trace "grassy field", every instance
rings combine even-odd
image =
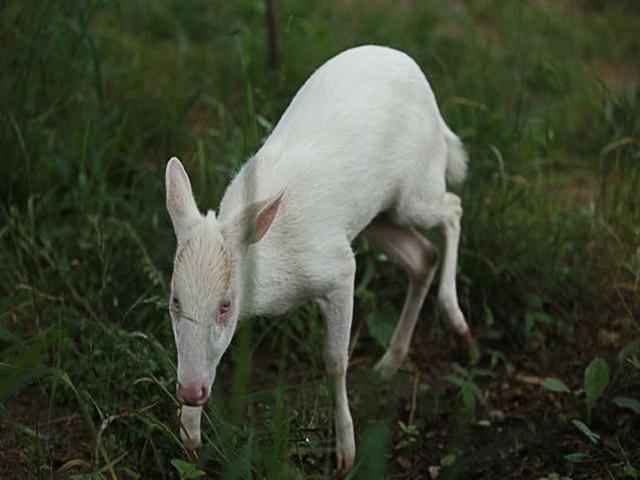
[[[464,206],[458,285],[461,304],[476,338],[471,359],[461,360],[430,295],[424,307],[407,362],[392,382],[379,382],[370,371],[389,340],[402,303],[406,280],[367,240],[357,239],[358,276],[348,385],[359,451],[351,478],[638,478],[640,455],[640,6],[635,0],[494,1],[277,1],[278,64],[270,65],[265,1],[153,1],[4,1],[0,7],[0,167],[0,478],[331,478],[333,474],[332,397],[322,363],[322,321],[312,304],[279,319],[256,318],[242,325],[220,368],[203,424],[205,447],[196,453],[180,442],[175,398],[175,350],[167,308],[168,284],[175,241],[164,203],[164,166],[169,156],[178,155],[190,173],[200,208],[215,208],[235,170],[258,148],[307,76],[332,55],[354,45],[372,43],[394,46],[412,55],[428,75],[447,123],[461,136],[470,153],[470,177],[459,190]]]

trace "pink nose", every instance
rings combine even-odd
[[[208,398],[209,393],[206,387],[202,384],[198,383],[188,384],[184,386],[178,383],[176,391],[176,396],[180,403],[190,406],[200,406],[204,404]]]

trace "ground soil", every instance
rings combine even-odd
[[[12,397],[7,405],[12,424],[0,420],[0,479],[12,479],[51,478],[52,472],[56,472],[53,478],[67,478],[79,472],[80,463],[73,467],[75,461],[86,464],[90,462],[93,442],[91,435],[79,412],[74,412],[70,409],[54,405],[49,417],[49,400],[42,392],[32,387],[27,387]]]
[[[484,373],[473,378],[486,398],[486,405],[478,405],[476,416],[471,422],[462,421],[462,413],[456,402],[457,387],[442,380],[442,375],[454,371],[452,365],[462,359],[451,334],[440,328],[433,328],[428,314],[424,314],[416,329],[410,360],[404,364],[395,383],[380,386],[375,397],[380,404],[399,387],[400,408],[392,415],[406,423],[412,421],[420,427],[416,445],[408,450],[393,450],[388,459],[390,478],[540,479],[556,473],[576,479],[606,478],[609,472],[616,478],[623,478],[622,469],[626,462],[640,462],[640,420],[630,412],[613,407],[610,402],[601,406],[589,425],[602,436],[599,444],[593,444],[570,423],[573,418],[586,419],[582,400],[569,395],[551,393],[540,386],[540,381],[548,375],[562,379],[573,389],[580,388],[585,367],[597,354],[606,359],[612,371],[612,382],[608,391],[610,398],[615,393],[639,397],[638,369],[616,363],[616,353],[633,338],[631,322],[614,312],[589,317],[546,333],[544,342],[505,336],[496,340],[486,328],[476,328],[474,334],[481,354],[477,367]],[[79,413],[56,405],[48,421],[49,400],[35,388],[26,388],[12,398],[7,407],[14,424],[0,423],[0,479],[26,479],[39,477],[33,458],[40,458],[45,479],[54,470],[54,478],[66,478],[78,471],[68,467],[79,461],[78,466],[86,468],[92,453],[92,437]],[[364,396],[371,396],[359,387],[360,378],[368,373],[376,358],[356,348],[351,360],[349,390],[357,430],[364,428]],[[309,463],[309,454],[292,451],[292,460],[309,472],[330,460],[332,440],[330,432],[316,432],[323,446],[314,463]],[[449,404],[424,407],[416,404],[422,397],[415,392],[428,386],[439,391]],[[392,445],[397,445],[404,433],[392,420]],[[585,453],[584,459],[578,463],[567,462],[565,455],[573,452]],[[490,367],[491,351],[499,351],[505,359]],[[308,371],[290,374],[314,382]],[[269,352],[260,352],[262,365],[268,365]]]
[[[621,469],[628,458],[640,468],[640,424],[638,416],[613,406],[610,401],[615,391],[638,397],[639,390],[637,368],[617,363],[616,355],[633,337],[630,319],[613,314],[587,317],[581,322],[573,322],[564,329],[546,332],[545,342],[538,342],[515,338],[489,339],[486,330],[476,329],[481,354],[480,367],[488,362],[487,352],[492,348],[500,352],[509,363],[509,369],[503,362],[474,379],[486,397],[486,406],[480,408],[472,426],[463,427],[451,416],[440,415],[432,420],[429,445],[412,464],[406,473],[411,478],[469,478],[534,479],[545,478],[554,472],[575,479],[608,478],[622,478]],[[590,424],[602,437],[597,446],[571,424],[572,419],[587,420],[583,398],[550,392],[539,385],[542,379],[549,376],[562,379],[573,389],[581,389],[585,368],[596,355],[605,358],[612,372],[612,380],[608,390],[609,398],[602,401]],[[422,376],[434,370],[447,371],[456,350],[450,349],[425,349],[414,353],[414,362]],[[416,342],[432,342],[435,336],[424,324],[416,332]],[[566,460],[564,456],[574,451],[586,454],[582,461],[575,463]],[[450,468],[442,468],[442,459],[453,452],[457,460]],[[443,387],[456,390],[453,385]]]

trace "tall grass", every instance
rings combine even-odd
[[[354,44],[379,43],[399,47],[414,56],[428,74],[448,123],[461,135],[471,154],[471,175],[461,192],[465,207],[459,278],[461,302],[473,326],[486,325],[520,343],[574,320],[589,309],[611,307],[637,324],[640,236],[638,86],[613,93],[593,75],[592,61],[603,58],[619,66],[640,53],[631,24],[638,10],[595,2],[565,15],[529,2],[426,3],[404,6],[380,2],[279,3],[282,62],[275,71],[269,69],[263,3],[210,1],[120,2],[51,0],[46,2],[6,2],[1,8],[0,144],[3,186],[0,192],[0,315],[2,419],[22,433],[28,431],[8,410],[28,384],[51,418],[57,407],[79,412],[90,431],[92,450],[61,465],[52,460],[49,437],[34,435],[33,471],[41,478],[72,472],[94,472],[100,477],[175,477],[174,457],[196,462],[195,453],[179,440],[174,384],[175,355],[166,302],[174,239],[164,208],[163,167],[170,155],[180,155],[192,175],[200,208],[215,208],[232,174],[256,150],[305,78],[328,57]],[[322,324],[314,307],[307,306],[282,319],[260,319],[244,324],[224,360],[202,425],[206,444],[197,462],[210,476],[232,478],[331,477],[331,396],[324,380],[321,356]],[[369,325],[359,334],[358,354],[380,355],[403,294],[404,280],[363,240],[356,245],[359,260],[358,323]],[[395,422],[399,393],[392,393],[383,408],[372,398],[357,398],[361,453],[352,478],[381,477],[391,451],[389,429]],[[364,374],[354,377],[359,392],[380,387]]]

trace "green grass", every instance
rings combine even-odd
[[[178,438],[174,345],[165,303],[175,241],[164,206],[163,168],[169,156],[179,155],[191,174],[200,208],[215,208],[235,170],[257,149],[306,77],[329,57],[353,45],[378,42],[410,53],[427,73],[447,122],[463,139],[471,155],[470,176],[460,191],[465,207],[458,279],[460,300],[473,328],[483,334],[475,366],[454,372],[459,391],[436,371],[425,373],[429,386],[415,391],[413,376],[402,375],[389,385],[379,385],[367,371],[382,352],[402,302],[405,280],[364,241],[356,241],[359,265],[352,374],[348,379],[360,454],[353,478],[409,473],[412,456],[429,446],[427,434],[433,421],[451,425],[443,450],[459,455],[474,418],[491,408],[473,400],[473,384],[484,376],[505,373],[500,358],[508,359],[514,349],[552,351],[554,342],[566,342],[582,321],[599,326],[622,321],[623,344],[639,336],[640,234],[640,126],[638,8],[636,2],[443,2],[278,2],[281,62],[275,71],[269,68],[264,2],[250,1],[137,2],[53,1],[4,3],[0,11],[0,135],[2,178],[0,193],[0,415],[25,448],[29,475],[45,478],[81,472],[108,478],[177,478],[171,459],[196,460]],[[206,443],[197,467],[213,477],[330,478],[332,469],[331,395],[322,368],[322,322],[310,304],[282,319],[256,319],[243,325],[222,364],[203,426]],[[45,429],[59,409],[79,415],[89,444],[62,461],[51,453],[58,447],[10,409],[18,401],[44,413]],[[638,398],[640,363],[633,355],[615,371],[612,389]],[[405,403],[417,393],[420,407],[414,421],[419,433],[397,427],[399,419],[406,423]],[[434,338],[444,345],[448,338],[429,299],[423,312],[436,323]],[[603,468],[617,475],[632,456],[608,456]],[[611,428],[609,405],[593,412],[596,427]],[[436,340],[426,347],[413,342],[413,354],[439,348]],[[453,421],[460,410],[464,422]]]

